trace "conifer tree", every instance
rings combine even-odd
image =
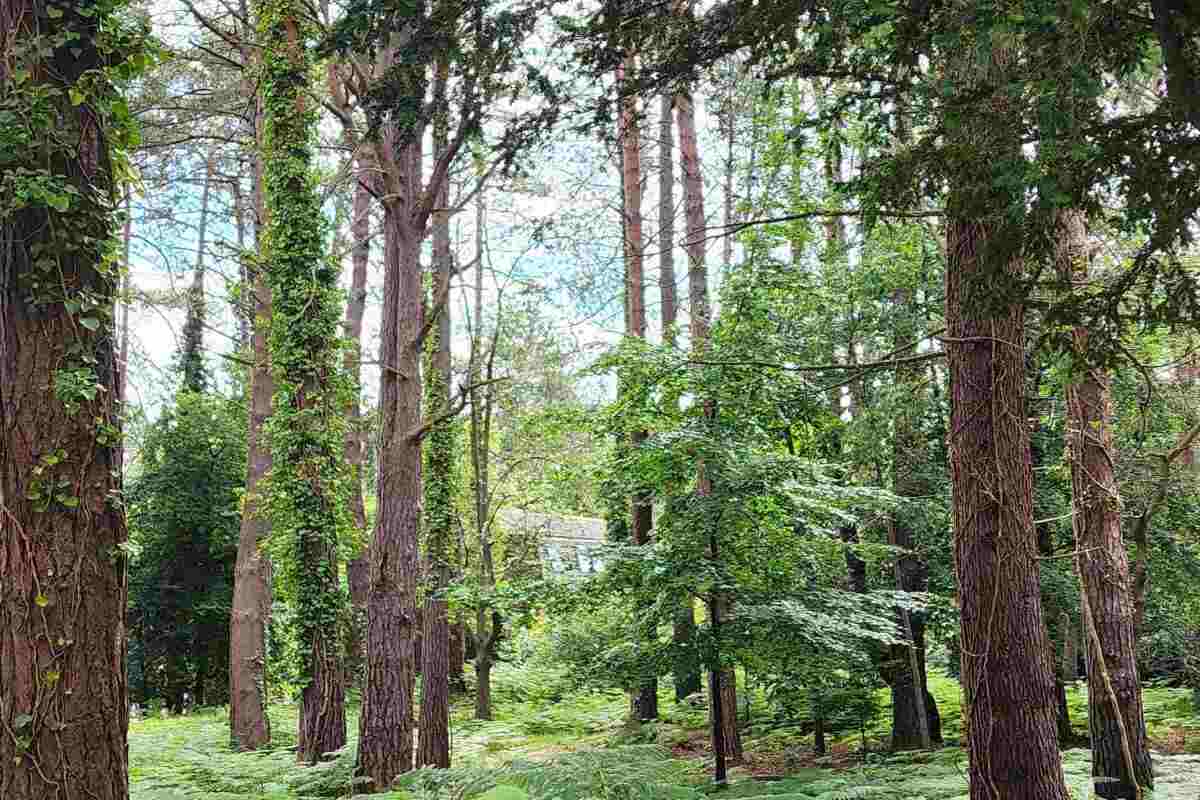
[[[121,267],[116,234],[121,187],[117,176],[129,167],[126,149],[132,145],[132,118],[118,94],[118,82],[136,74],[134,64],[146,56],[141,31],[124,22],[119,1],[8,0],[0,5],[0,172],[0,424],[0,726],[0,796],[8,800],[77,797],[116,800],[128,798],[126,729],[128,718],[125,663],[126,523],[121,505],[119,378],[112,316]]]

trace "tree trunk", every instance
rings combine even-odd
[[[122,278],[122,284],[120,300],[121,315],[120,320],[120,350],[118,363],[119,377],[119,400],[122,405],[123,410],[127,410],[128,363],[129,357],[129,322],[131,302],[131,285],[132,275],[130,255],[132,232],[132,191],[126,188],[125,199],[125,216],[122,232],[122,261],[124,272]],[[124,467],[123,445],[119,461]]]
[[[626,276],[627,336],[645,340],[647,327],[646,319],[642,201],[643,196],[639,122],[635,97],[623,98],[618,135],[621,145],[624,256]],[[652,525],[652,499],[649,491],[639,490],[633,494],[631,510],[632,515],[631,536],[634,545],[649,544]],[[658,718],[657,677],[649,676],[635,691],[631,706],[633,718],[644,721]],[[647,431],[635,431],[630,438],[635,449],[649,437]],[[634,634],[653,643],[654,630],[643,630]],[[626,58],[625,69],[634,70],[632,56]],[[624,81],[624,69],[618,68],[617,81]]]
[[[1060,676],[1063,683],[1074,683],[1078,678],[1077,663],[1076,640],[1070,616],[1065,610],[1061,615],[1060,622],[1062,645]]]
[[[367,294],[367,278],[370,250],[371,162],[360,154],[357,161],[351,220],[352,252],[352,272],[345,317],[345,334],[347,341],[344,367],[354,391],[346,408],[347,424],[345,439],[345,456],[352,478],[349,501],[352,518],[358,530],[366,532],[367,523],[363,487],[363,467],[366,444],[366,433],[363,429],[360,406],[361,361],[363,321]]]
[[[956,177],[947,199],[946,349],[951,391],[949,448],[954,528],[954,562],[960,614],[961,682],[963,686],[971,800],[1067,800],[1067,793],[1057,744],[1053,673],[1042,619],[1036,534],[1033,523],[1031,452],[1025,405],[1024,300],[1018,293],[1024,268],[1019,256],[1023,232],[1016,218],[1024,201],[997,178],[1022,163],[1019,131],[1003,89],[1014,60],[1013,53],[996,44],[982,61],[975,50],[953,56],[949,73],[958,91],[945,112],[953,126],[948,152],[964,154],[950,166]],[[975,23],[964,13],[964,29]]]
[[[678,308],[674,259],[675,237],[675,194],[672,96],[663,94],[660,100],[659,163],[659,276],[663,344],[674,347],[677,337],[675,327]]]
[[[693,100],[689,92],[681,92],[675,95],[684,187],[691,334],[693,351],[702,356],[708,345],[710,319],[704,237],[705,223],[703,200],[703,181],[700,169]],[[736,696],[732,674],[719,670],[719,619],[729,599],[717,594],[710,598],[710,615],[714,630],[714,645],[716,661],[711,666],[718,674],[710,680],[710,706],[713,710],[713,746],[722,759],[717,763],[723,768],[726,756],[737,762],[742,756],[740,737],[737,733]],[[712,495],[712,485],[702,460],[697,466],[697,494],[703,499]],[[715,529],[710,532],[710,557],[719,565],[719,534]],[[704,415],[708,425],[716,423],[716,407],[710,399],[704,400]]]
[[[230,718],[231,743],[235,749],[252,750],[265,746],[271,739],[270,721],[267,715],[266,654],[266,633],[272,605],[272,580],[270,560],[260,547],[270,533],[270,523],[261,505],[260,484],[270,471],[271,455],[264,427],[270,414],[274,385],[269,358],[268,327],[271,316],[271,296],[264,269],[253,269],[250,306],[252,363],[249,373],[247,475],[235,568],[230,627]],[[263,162],[260,154],[256,154],[253,163],[252,187],[256,251],[261,255],[266,221]],[[263,117],[261,99],[257,97],[253,131],[256,142],[261,143]],[[246,65],[253,63],[252,51],[247,48],[242,54]],[[249,18],[244,0],[240,7],[244,18]],[[247,92],[254,93],[253,83],[248,81]]]
[[[207,380],[203,354],[203,332],[206,320],[206,301],[204,285],[205,269],[205,253],[207,246],[207,230],[209,218],[209,205],[214,164],[210,156],[206,160],[204,184],[202,188],[197,241],[197,252],[192,285],[188,290],[186,319],[182,331],[182,342],[180,364],[182,375],[182,390],[193,392],[204,392]]]
[[[744,755],[743,747],[738,726],[736,684],[736,675],[734,669],[725,669],[720,672],[719,677],[720,681],[722,740],[724,744],[726,755],[732,763],[736,764],[742,762]]]
[[[424,609],[421,666],[422,687],[417,766],[450,767],[449,715],[450,630],[445,592],[451,581],[455,489],[454,485],[456,445],[453,420],[445,420],[433,426],[424,439],[426,475],[425,490],[426,571],[428,582]],[[445,412],[450,403],[451,365],[450,341],[451,329],[449,293],[452,265],[449,212],[438,210],[432,217],[432,265],[433,269],[431,313],[437,314],[437,324],[431,328],[426,346],[429,355],[426,373],[426,406],[430,420]],[[435,153],[440,155],[446,150],[448,134],[444,113],[435,118],[433,136]],[[437,204],[438,209],[448,209],[448,186],[443,182]],[[444,76],[448,66],[443,62],[438,65],[439,75]]]
[[[473,514],[479,553],[476,576],[479,585],[485,592],[495,588],[495,570],[490,533],[491,529],[491,493],[489,488],[490,434],[493,399],[492,388],[479,386],[482,382],[491,380],[496,341],[495,336],[484,368],[483,333],[483,285],[484,279],[483,236],[476,235],[474,311],[475,328],[472,343],[470,366],[471,401],[469,437],[472,466]],[[480,605],[476,610],[475,628],[473,637],[476,679],[475,719],[492,720],[490,679],[495,647],[501,633],[499,614],[489,614],[486,606]],[[476,198],[476,231],[484,231],[484,199],[482,192]]]
[[[1066,792],[1055,737],[1054,685],[1042,625],[1032,506],[1030,451],[1024,409],[1023,350],[1023,307],[1014,301],[987,317],[981,312],[1008,290],[1001,284],[1017,280],[1018,262],[996,263],[987,256],[1000,232],[993,223],[954,216],[949,220],[946,315],[948,332],[946,340],[952,392],[950,449],[955,529],[954,555],[960,610],[961,672],[968,717],[971,793],[972,800],[1066,800]]]
[[[476,663],[476,674],[477,680],[475,714],[475,718],[479,720],[492,720],[491,691],[491,684],[490,680],[492,665],[489,658],[484,657],[478,659]]]
[[[46,36],[47,3],[37,0],[11,0],[0,7],[0,95],[21,105],[6,123],[6,137],[26,138],[28,146],[0,148],[0,174],[20,184],[20,169],[44,175],[48,185],[72,186],[71,205],[60,212],[36,201],[0,213],[0,732],[0,796],[7,800],[71,799],[122,800],[128,797],[126,729],[129,715],[125,668],[126,524],[116,498],[121,490],[119,388],[114,326],[80,310],[80,300],[110,309],[117,292],[117,270],[104,260],[104,243],[114,238],[119,194],[110,170],[108,115],[99,110],[110,99],[104,89],[80,79],[108,59],[96,49],[96,26],[112,22],[99,3],[54,4],[62,12],[49,31],[79,34],[44,54],[24,46]],[[10,93],[10,67],[26,69],[26,93]],[[70,374],[86,391],[69,394],[55,388],[56,378]],[[71,102],[68,92],[83,91],[84,102]],[[48,257],[54,263],[46,271],[40,260]]]
[[[350,397],[346,407],[346,435],[343,446],[350,475],[349,507],[355,528],[366,535],[367,523],[366,505],[362,493],[362,466],[366,453],[366,433],[362,427],[362,316],[366,310],[367,292],[367,268],[371,260],[371,161],[360,153],[354,176],[354,196],[350,213],[350,236],[353,240],[350,256],[350,288],[346,303],[346,353],[344,367],[350,386]],[[361,686],[362,664],[366,655],[366,586],[369,573],[366,558],[361,556],[346,563],[346,576],[350,591],[350,612],[346,635],[347,680]]]
[[[340,431],[327,422],[340,416],[335,389],[338,321],[341,315],[337,289],[339,271],[323,248],[321,200],[309,177],[315,157],[316,116],[310,110],[308,87],[312,67],[305,10],[292,0],[279,4],[261,4],[258,9],[264,67],[260,82],[264,105],[263,156],[268,217],[266,254],[267,276],[273,293],[270,356],[275,379],[274,417],[269,427],[274,465],[287,464],[287,472],[275,471],[271,484],[275,531],[293,548],[297,615],[306,682],[302,693],[296,757],[302,762],[315,763],[325,754],[341,748],[346,742],[342,641],[338,628],[344,613],[344,599],[340,589],[337,548],[338,486],[344,456]]]
[[[461,622],[451,622],[450,627],[449,656],[449,687],[451,695],[460,695],[466,691],[464,672],[466,657],[465,646],[467,634]]]
[[[1073,525],[1087,652],[1089,696],[1089,717],[1097,795],[1102,797],[1135,798],[1139,793],[1136,785],[1153,788],[1152,762],[1148,748],[1136,656],[1136,646],[1129,567],[1121,531],[1119,495],[1114,472],[1115,451],[1111,424],[1112,402],[1109,375],[1102,369],[1089,366],[1067,387],[1067,445],[1071,465]],[[1059,213],[1056,265],[1063,282],[1086,281],[1088,276],[1087,231],[1083,214],[1074,210]],[[1077,357],[1087,359],[1088,331],[1080,326],[1072,334]]]
[[[266,713],[267,698],[266,675],[266,632],[272,605],[271,561],[260,548],[270,531],[270,523],[261,507],[260,484],[270,470],[271,458],[263,428],[270,413],[273,384],[267,347],[267,327],[271,312],[271,298],[263,270],[255,270],[253,293],[255,311],[252,330],[253,362],[250,375],[247,475],[236,561],[230,628],[230,714],[231,740],[235,749],[252,750],[265,746],[271,739],[270,723]]]
[[[663,344],[672,348],[676,345],[677,335],[676,325],[678,308],[674,259],[675,241],[675,195],[673,125],[673,101],[671,95],[664,95],[660,98],[659,229],[659,280]],[[699,662],[695,658],[680,655],[676,658],[673,670],[675,696],[677,701],[702,691],[703,685]],[[695,639],[695,613],[690,597],[683,597],[673,619],[673,645],[681,651],[691,647]],[[673,397],[671,403],[677,403]]]
[[[689,654],[693,650],[696,633],[695,611],[689,598],[685,598],[677,610],[673,618],[673,643],[683,654],[677,656],[673,669],[676,701],[681,702],[686,698],[701,691],[703,687],[698,660]]]
[[[1029,800],[1065,800],[1066,794],[1056,743],[1053,675],[1044,642],[1033,522],[1030,455],[1023,396],[1023,307],[1013,302],[989,317],[979,313],[1006,290],[994,285],[1000,280],[1015,281],[1019,264],[988,264],[987,252],[999,231],[990,223],[953,216],[949,222],[946,309],[948,334],[946,340],[952,390],[950,451],[955,529],[954,555],[960,609],[961,673],[969,719],[968,738],[972,799]]]
[[[422,235],[406,222],[407,210],[402,198],[385,204],[385,268],[381,354],[380,416],[381,420],[377,517],[370,552],[371,571],[368,601],[367,664],[356,775],[372,779],[371,791],[386,791],[396,776],[413,768],[413,716],[415,609],[418,540],[422,506],[421,443],[410,435],[421,420],[421,384],[418,334],[421,328],[422,279],[419,258]],[[401,159],[412,164],[411,144],[402,151]]]
[[[935,730],[926,711],[928,697],[924,631],[924,616],[899,607],[896,612],[899,629],[910,644],[890,647],[885,655],[893,705],[892,750],[927,749],[941,740],[940,730]],[[921,420],[926,404],[922,386],[924,375],[921,366],[907,365],[897,368],[895,376],[901,399],[895,411],[893,434],[893,490],[898,497],[919,498],[931,495],[935,490],[923,476],[928,456]],[[916,544],[907,507],[892,513],[889,522],[889,545],[900,549],[894,568],[896,589],[905,592],[924,592],[927,588],[927,572],[922,560],[912,551]],[[893,293],[893,310],[898,319],[893,338],[893,348],[903,348],[917,338],[918,328],[912,309],[912,292],[906,288]]]

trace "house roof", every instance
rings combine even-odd
[[[497,515],[502,524],[516,532],[536,537],[539,544],[538,556],[545,574],[557,575],[593,573],[602,567],[602,560],[596,550],[604,544],[606,525],[603,519],[550,514],[507,508],[499,511]]]
[[[519,509],[505,508],[499,511],[497,516],[506,527],[527,533],[536,533],[543,543],[551,542],[580,545],[598,545],[604,543],[606,526],[604,519],[550,514]]]

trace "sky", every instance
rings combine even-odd
[[[619,190],[616,162],[610,147],[593,138],[561,135],[526,161],[531,192],[489,188],[487,201],[485,301],[489,306],[522,290],[540,292],[540,308],[582,355],[580,366],[620,339],[623,320],[621,293]],[[188,287],[196,260],[201,190],[204,180],[202,145],[189,145],[158,154],[146,171],[144,192],[133,200],[130,278],[137,297],[161,300],[163,294]],[[207,362],[220,387],[228,387],[226,354],[235,352],[237,323],[226,301],[228,281],[237,280],[236,235],[230,191],[225,186],[212,192],[204,260],[209,329],[205,331]],[[185,315],[180,303],[134,302],[130,310],[131,360],[129,371],[129,395],[153,418],[174,392],[170,373]],[[364,332],[364,394],[369,402],[377,393],[378,371],[374,364],[381,314],[379,297],[382,281],[379,243],[374,241]],[[717,155],[725,152],[717,141],[714,121],[703,102],[697,104],[702,153],[714,156],[707,163],[706,206],[711,226],[719,222],[720,204]],[[643,141],[646,192],[643,201],[647,234],[652,238],[657,225],[656,120],[647,119]],[[157,32],[178,46],[196,36],[196,28],[173,0],[155,0]],[[475,279],[474,270],[456,280],[453,349],[463,359],[469,350],[469,338],[461,311]],[[467,209],[454,217],[452,234],[460,262],[470,261],[475,251],[474,209]],[[653,318],[658,312],[657,241],[647,241],[647,306]],[[596,377],[581,389],[596,400],[611,395],[615,381]],[[680,249],[675,259],[682,304],[686,299],[686,257]],[[720,240],[708,241],[710,275],[719,278]],[[340,154],[325,150],[324,167],[334,173]],[[325,139],[335,139],[338,132],[326,123]],[[682,213],[676,219],[677,238],[682,239]],[[651,337],[658,338],[658,325],[651,323]],[[681,205],[682,189],[676,188],[676,205]],[[349,256],[342,280],[348,280]],[[679,320],[686,326],[686,307]]]

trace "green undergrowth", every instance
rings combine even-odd
[[[708,800],[849,800],[854,797],[887,800],[956,800],[967,797],[965,751],[953,745],[932,753],[892,755],[882,752],[890,711],[867,730],[868,754],[861,754],[861,732],[844,732],[830,742],[836,755],[818,761],[811,756],[812,741],[799,726],[768,726],[762,697],[748,697],[755,724],[744,736],[751,764],[759,774],[764,764],[773,764],[771,780],[752,777],[749,768],[734,769],[732,784],[716,794],[710,786],[703,731],[706,711],[676,704],[667,686],[659,697],[663,720],[642,726],[627,724],[628,700],[622,693],[565,692],[553,675],[523,675],[515,668],[510,675],[500,670],[494,721],[474,721],[469,698],[456,703],[452,728],[453,770],[410,772],[393,792],[372,797],[394,800]],[[350,745],[318,767],[299,767],[295,762],[296,707],[280,704],[271,708],[273,748],[255,753],[233,753],[228,744],[228,716],[220,710],[132,723],[130,731],[131,800],[311,800],[350,797],[358,708],[349,709]],[[1194,800],[1200,772],[1200,752],[1200,722],[1185,691],[1150,687],[1144,692],[1148,727],[1155,742],[1171,740],[1178,755],[1156,758],[1159,786],[1151,800]],[[956,683],[937,675],[930,686],[939,703],[946,740],[952,742],[962,735]],[[1064,767],[1076,798],[1085,798],[1090,756],[1084,749],[1064,752]],[[1086,735],[1086,695],[1082,687],[1072,687],[1068,698],[1076,731]]]

